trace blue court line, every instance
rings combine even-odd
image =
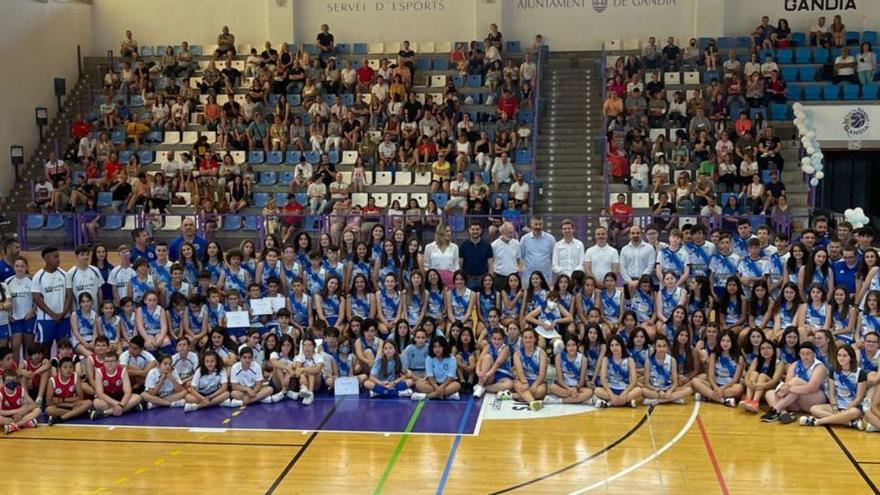
[[[460,422],[457,434],[454,440],[438,487],[436,493],[438,495],[442,494],[449,476],[454,460],[460,442],[469,417],[469,413],[475,400],[472,394],[468,400]]]

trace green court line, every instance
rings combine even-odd
[[[374,490],[373,494],[377,495],[381,493],[388,478],[403,449],[406,442],[420,414],[424,407],[426,401],[419,401],[409,420],[404,432],[401,436],[393,453],[375,489]]]

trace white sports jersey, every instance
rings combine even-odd
[[[227,377],[224,369],[217,373],[210,373],[202,374],[201,369],[197,369],[194,375],[191,383],[195,386],[200,394],[204,396],[212,395],[219,390],[223,385],[227,383]]]
[[[198,356],[195,352],[189,351],[187,356],[184,357],[177,353],[172,356],[172,367],[180,378],[184,380],[192,376],[198,367]]]
[[[145,369],[148,363],[156,360],[154,356],[149,352],[145,350],[142,350],[139,355],[135,356],[131,355],[130,351],[126,350],[119,356],[119,364],[123,366],[136,368],[137,369]]]
[[[121,297],[125,297],[127,294],[127,290],[132,278],[136,276],[136,273],[134,269],[129,267],[116,266],[110,273],[108,279],[108,283],[117,288],[117,290]]]
[[[251,362],[250,368],[243,368],[242,363],[237,361],[232,367],[230,375],[230,382],[234,384],[237,383],[247,387],[253,387],[257,381],[262,379],[262,371],[259,365],[255,362]]]
[[[162,397],[172,394],[174,390],[174,381],[180,382],[180,379],[177,375],[176,371],[172,370],[170,379],[163,382],[161,387],[158,391],[157,396]],[[161,378],[161,369],[157,367],[150,370],[147,375],[145,381],[145,389],[149,390],[159,385]]]
[[[13,276],[5,281],[12,299],[12,319],[17,320],[24,319],[33,307],[32,288],[32,281],[30,277],[26,276],[20,279]]]
[[[66,273],[58,267],[54,272],[49,272],[44,269],[37,271],[32,280],[32,293],[38,293],[42,295],[45,305],[54,312],[58,313],[62,313],[65,305],[66,287]],[[50,319],[41,309],[37,309],[37,319],[44,320]]]
[[[73,294],[73,304],[78,305],[79,299],[79,295],[84,292],[88,292],[92,296],[93,305],[97,305],[98,301],[98,293],[105,281],[99,270],[94,266],[90,265],[84,269],[74,266],[67,271],[66,278],[66,284],[67,288],[72,290]]]

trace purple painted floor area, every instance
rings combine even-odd
[[[291,430],[314,430],[322,423],[337,403],[336,409],[325,422],[322,431],[377,432],[399,433],[404,431],[418,403],[410,400],[400,399],[369,398],[365,395],[356,396],[348,396],[343,399],[328,397],[316,397],[312,406],[304,406],[299,402],[286,400],[276,404],[253,404],[243,410],[217,407],[186,414],[180,409],[156,409],[140,413],[133,413],[118,417],[109,417],[93,422],[87,419],[72,420],[69,424],[89,424],[113,426],[264,429]],[[469,396],[465,396],[460,401],[427,401],[413,428],[413,433],[457,434],[459,429]],[[468,414],[462,434],[472,434],[475,430],[483,399],[476,399]]]

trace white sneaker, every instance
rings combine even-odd
[[[686,404],[686,402],[684,398],[680,398],[673,401],[673,403],[682,405]]]
[[[241,407],[244,405],[242,400],[234,399],[230,399],[231,407]]]
[[[227,398],[227,399],[220,403],[219,405],[222,407],[234,407],[232,404],[231,399]]]
[[[377,396],[378,394],[372,390],[370,390],[369,395],[370,398],[373,398]]]
[[[404,390],[399,392],[399,396],[402,397],[410,397],[413,395],[413,391],[410,389],[408,388]]]
[[[736,400],[733,398],[726,398],[721,402],[727,407],[732,407],[730,408],[736,407]]]
[[[171,403],[170,407],[175,408],[181,408],[186,406],[186,402],[182,399],[178,400]]]
[[[607,408],[608,406],[608,402],[602,399],[597,399],[595,402],[595,407],[600,408]]]
[[[812,416],[808,415],[807,415],[800,417],[799,422],[800,426],[816,426],[816,418]]]
[[[184,407],[184,412],[187,413],[193,412],[197,410],[198,409],[198,405],[194,403],[186,403]],[[226,402],[225,400],[224,403]]]
[[[275,396],[274,395],[270,395],[261,400],[260,402],[266,404],[271,404],[275,402],[274,399]]]
[[[415,401],[419,401],[424,400],[427,398],[427,394],[418,392],[416,392],[411,394],[411,399]]]
[[[152,403],[147,401],[145,408],[147,410],[151,410],[155,408],[156,406]]]
[[[541,410],[544,406],[543,401],[534,400],[529,403],[529,409],[532,411],[537,411]]]
[[[286,396],[284,392],[278,392],[278,393],[271,395],[272,403],[276,403],[281,401],[284,400],[285,396]]]
[[[497,396],[498,399],[503,401],[504,400],[512,400],[513,396],[512,392],[508,390],[505,390],[498,393]]]
[[[299,399],[299,395],[297,392],[291,391],[287,391],[284,396],[290,400],[294,400],[294,401]]]
[[[312,397],[315,395],[314,394],[311,390],[306,387],[301,387],[299,392],[298,395],[302,398],[304,399],[308,397]]]
[[[454,392],[456,393],[451,394],[444,399],[448,400],[460,400],[460,396],[459,392]]]
[[[880,431],[877,427],[870,423],[866,421],[865,422],[866,424],[864,432],[871,433]]]
[[[473,397],[478,398],[482,397],[485,393],[485,388],[481,385],[478,384],[474,386]]]
[[[314,397],[313,395],[309,395],[309,396],[303,398],[302,403],[304,405],[311,405],[314,401]]]
[[[658,402],[658,400],[656,399],[647,398],[642,401],[643,406],[644,405],[647,406],[656,405]]]
[[[562,404],[563,402],[561,398],[551,395],[547,395],[543,400],[544,404]]]

